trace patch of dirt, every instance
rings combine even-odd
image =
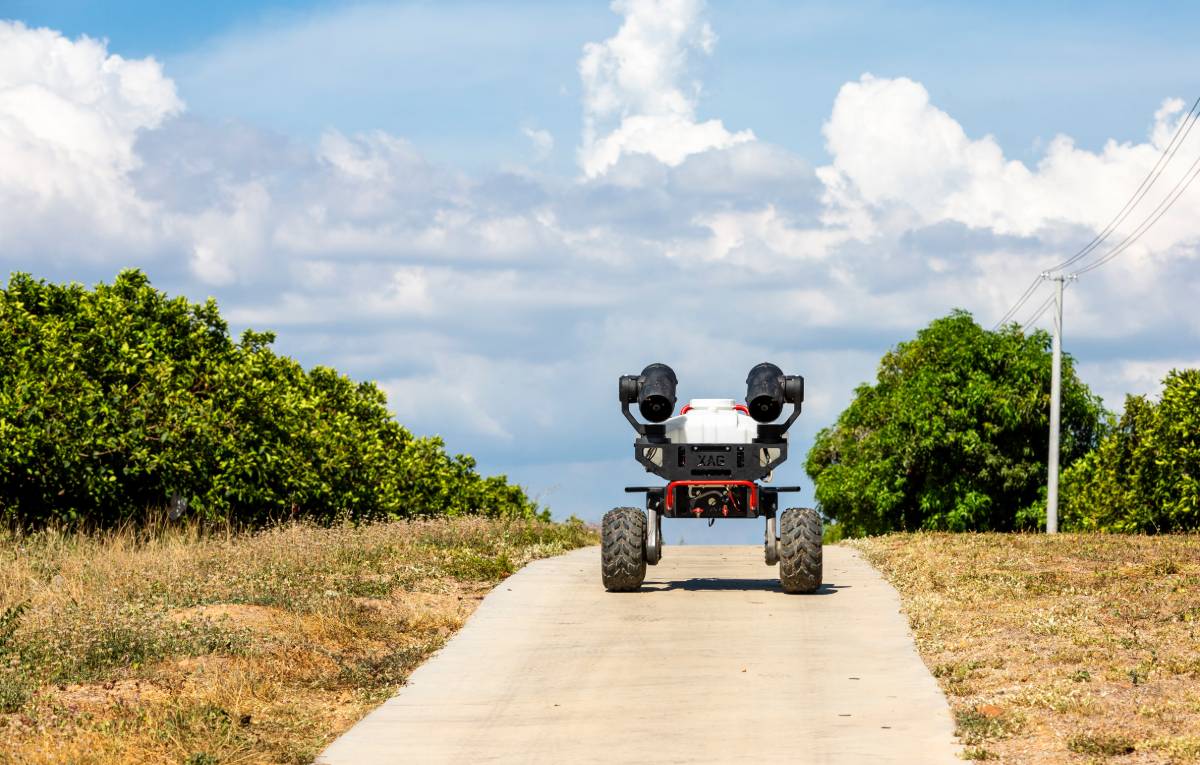
[[[173,621],[181,623],[191,621],[209,621],[223,626],[247,629],[257,632],[270,632],[285,613],[280,609],[255,605],[222,603],[195,606],[173,611],[167,617]]]
[[[228,672],[237,661],[236,657],[216,655],[203,655],[201,656],[187,656],[169,661],[160,666],[164,667],[174,676],[185,678],[195,675],[222,673]]]
[[[375,598],[359,597],[351,598],[351,602],[360,609],[376,612],[400,619],[409,624],[416,624],[447,619],[462,619],[472,613],[488,590],[470,586],[448,587],[443,591],[398,591],[388,598]]]
[[[350,599],[354,605],[364,610],[379,611],[385,611],[391,607],[391,601],[385,599],[361,597],[354,597]]]
[[[52,687],[47,692],[48,698],[74,711],[98,711],[115,705],[136,706],[164,701],[168,696],[167,692],[153,683],[142,680],[122,680],[103,683],[91,683]]]

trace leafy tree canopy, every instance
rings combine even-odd
[[[1142,396],[1128,396],[1118,426],[1104,438],[1096,449],[1065,472],[1062,477],[1063,529],[1092,531],[1165,532],[1200,528],[1200,369],[1171,371],[1166,377],[1160,402],[1153,402]]]
[[[875,384],[857,387],[854,399],[834,425],[821,431],[808,455],[805,468],[816,484],[816,496],[824,513],[841,524],[848,535],[876,534],[894,530],[1008,530],[1033,527],[1044,512],[1044,496],[1051,368],[1050,336],[1041,330],[1025,336],[1015,324],[994,333],[983,329],[963,310],[938,319],[883,357]],[[1100,400],[1076,377],[1070,356],[1063,355],[1062,460],[1067,466],[1094,447],[1106,422]]]
[[[503,477],[480,477],[470,456],[449,456],[437,438],[417,438],[393,420],[377,385],[355,382],[323,366],[309,370],[270,349],[274,335],[247,331],[235,343],[213,300],[197,305],[156,291],[141,272],[130,270],[91,291],[77,284],[55,285],[16,273],[0,296],[0,516],[12,525],[39,525],[51,522],[100,526],[143,517],[148,508],[162,508],[174,497],[186,502],[192,515],[254,524],[281,517],[307,517],[319,520],[475,513],[526,516],[538,514],[537,506]]]

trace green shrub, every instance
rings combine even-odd
[[[0,658],[8,651],[13,637],[19,625],[20,620],[29,606],[29,601],[21,601],[8,606],[0,614]]]
[[[1088,755],[1098,755],[1108,757],[1127,755],[1136,752],[1136,747],[1133,741],[1126,736],[1097,734],[1079,734],[1068,739],[1067,747],[1071,752]]]
[[[258,524],[281,518],[389,518],[477,513],[498,516],[533,516],[539,511],[521,489],[500,477],[479,477],[471,457],[447,455],[439,438],[416,438],[390,416],[383,393],[374,383],[357,383],[323,366],[309,370],[270,349],[273,334],[247,331],[235,343],[212,298],[199,305],[156,291],[140,271],[130,270],[90,291],[77,284],[55,285],[16,273],[0,296],[0,514],[10,525],[37,526],[49,523],[102,526],[144,517],[147,509],[162,508],[174,497],[186,502],[190,513],[202,519]]]
[[[1014,324],[994,333],[983,329],[966,312],[958,311],[932,322],[911,341],[901,343],[881,360],[875,385],[863,384],[836,424],[819,432],[807,457],[806,468],[816,485],[816,497],[825,516],[837,521],[846,537],[900,530],[1011,530],[1036,525],[1045,480],[1051,367],[1050,336],[1041,330],[1025,336]],[[1070,356],[1063,359],[1062,460],[1067,466],[1091,450],[1104,429],[1104,413],[1098,398],[1075,376]]]
[[[1123,413],[1115,429],[1102,440],[1095,450],[1065,472],[1062,477],[1063,527],[1071,530],[1131,532],[1167,532],[1200,528],[1200,370],[1171,371],[1165,379],[1161,400],[1157,404],[1141,396],[1127,396]]]

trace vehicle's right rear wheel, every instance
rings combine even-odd
[[[789,508],[784,510],[779,519],[780,535],[778,550],[781,586],[784,591],[790,593],[813,593],[820,587],[822,579],[822,524],[819,514],[811,508]]]
[[[636,591],[642,586],[646,572],[646,515],[641,509],[632,507],[620,507],[607,512],[602,521],[602,580],[606,590],[614,592]]]

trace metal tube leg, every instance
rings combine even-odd
[[[776,518],[774,514],[766,516],[764,548],[766,565],[773,565],[778,564],[778,539],[776,533]]]
[[[657,534],[656,543],[656,553],[659,560],[661,561],[663,544],[662,523],[662,514],[656,511],[656,530]]]
[[[648,509],[647,513],[645,553],[645,559],[647,564],[652,565],[656,565],[659,561],[661,554],[660,526],[659,525],[658,512],[653,509]]]

